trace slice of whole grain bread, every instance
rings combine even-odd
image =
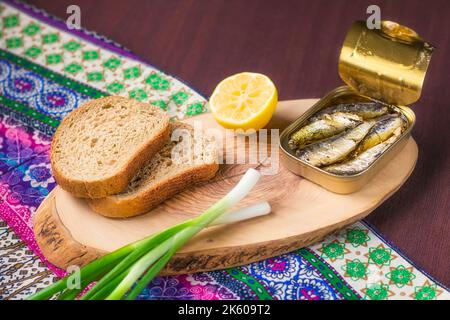
[[[177,122],[172,125],[172,141],[153,157],[149,163],[138,172],[122,193],[115,195],[111,195],[101,199],[89,199],[88,202],[93,210],[107,217],[120,218],[132,217],[149,211],[162,202],[187,188],[210,179],[215,175],[218,169],[216,140],[203,133],[196,135],[190,125]]]
[[[56,132],[51,145],[51,164],[53,175],[60,186],[77,197],[100,198],[123,191],[138,171],[167,143],[170,133],[169,119],[166,113],[154,106],[131,99],[114,96],[110,96],[89,101],[70,113],[62,122]]]

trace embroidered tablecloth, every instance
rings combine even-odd
[[[61,119],[69,112],[87,100],[111,94],[126,96],[151,103],[167,111],[172,118],[179,119],[207,112],[205,98],[180,80],[148,64],[117,44],[94,33],[84,30],[68,30],[65,24],[41,11],[19,2],[5,1],[0,3],[0,244],[0,299],[22,299],[61,277],[65,273],[45,260],[35,241],[32,230],[32,217],[36,209],[55,184],[49,165],[49,145],[52,136]],[[450,299],[450,292],[418,268],[364,222],[359,222],[336,234],[330,235],[324,241],[288,254],[240,267],[204,273],[156,278],[138,299],[419,299]]]

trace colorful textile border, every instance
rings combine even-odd
[[[180,81],[141,61],[128,52],[109,42],[105,44],[100,38],[89,35],[78,30],[75,34],[63,31],[65,24],[57,21],[22,3],[8,1],[3,5],[2,16],[2,30],[0,42],[0,47],[5,48],[10,52],[54,72],[65,76],[70,79],[109,94],[127,96],[157,105],[168,111],[171,116],[179,119],[206,111],[205,101],[203,97]],[[51,23],[39,22],[36,17]],[[90,41],[84,39],[89,37]]]
[[[162,72],[110,41],[84,30],[68,31],[63,23],[22,3],[6,1],[0,5],[0,217],[4,222],[0,222],[0,299],[22,299],[56,279],[55,275],[60,276],[65,273],[46,261],[35,242],[32,230],[32,217],[36,209],[55,184],[50,172],[48,153],[52,134],[62,118],[69,112],[89,99],[111,94],[121,95],[152,103],[168,111],[172,118],[180,119],[207,111],[205,98],[176,78]],[[365,224],[359,222],[315,245],[284,255],[237,268],[197,274],[156,278],[138,299],[300,299],[308,300],[331,299],[450,299],[449,291],[415,266]]]

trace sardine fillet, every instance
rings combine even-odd
[[[353,129],[351,129],[341,134],[319,142],[297,151],[297,155],[299,159],[308,163],[314,166],[320,167],[322,166],[329,165],[342,160],[346,157],[353,151],[354,151],[360,142],[367,134],[376,121],[367,121],[359,125]]]
[[[341,175],[353,175],[363,171],[367,168],[392,144],[396,141],[401,131],[394,135],[390,138],[382,143],[378,144],[371,148],[365,151],[355,158],[345,162],[328,166],[322,169],[326,171],[334,174]]]
[[[392,136],[397,129],[403,128],[405,124],[403,119],[397,114],[392,114],[379,117],[377,121],[368,134],[361,142],[355,152],[356,154],[360,154],[364,151],[369,149],[376,145],[385,141]]]
[[[324,114],[329,114],[337,112],[351,113],[357,115],[361,117],[365,120],[375,118],[383,115],[388,113],[389,111],[388,107],[374,102],[368,102],[366,103],[357,103],[341,104],[323,109],[311,118],[311,121],[314,121],[321,117]]]
[[[324,115],[318,120],[308,124],[300,129],[292,135],[289,141],[289,145],[291,149],[295,149],[311,143],[315,141],[331,137],[344,131],[350,128],[353,128],[362,122],[362,118],[356,115],[338,112],[330,115]]]

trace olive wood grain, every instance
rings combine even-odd
[[[403,150],[360,191],[347,195],[335,194],[291,173],[280,165],[277,175],[265,175],[241,205],[247,205],[253,202],[267,200],[273,209],[270,215],[230,225],[213,227],[203,231],[195,237],[174,256],[164,270],[163,274],[178,274],[226,268],[245,264],[285,253],[311,244],[322,239],[328,234],[338,230],[366,216],[399,189],[413,171],[418,155],[418,147],[411,137]],[[193,188],[174,197],[147,214],[124,220],[109,219],[91,211],[84,200],[75,198],[58,187],[53,190],[37,210],[34,220],[34,228],[37,241],[47,259],[57,266],[64,268],[70,265],[83,265],[103,254],[131,242],[197,215],[229,191],[248,168],[256,165],[223,165],[212,182]],[[312,105],[316,99],[281,101],[268,128],[284,128]],[[190,122],[200,120],[205,127],[220,128],[209,113],[186,120]]]

